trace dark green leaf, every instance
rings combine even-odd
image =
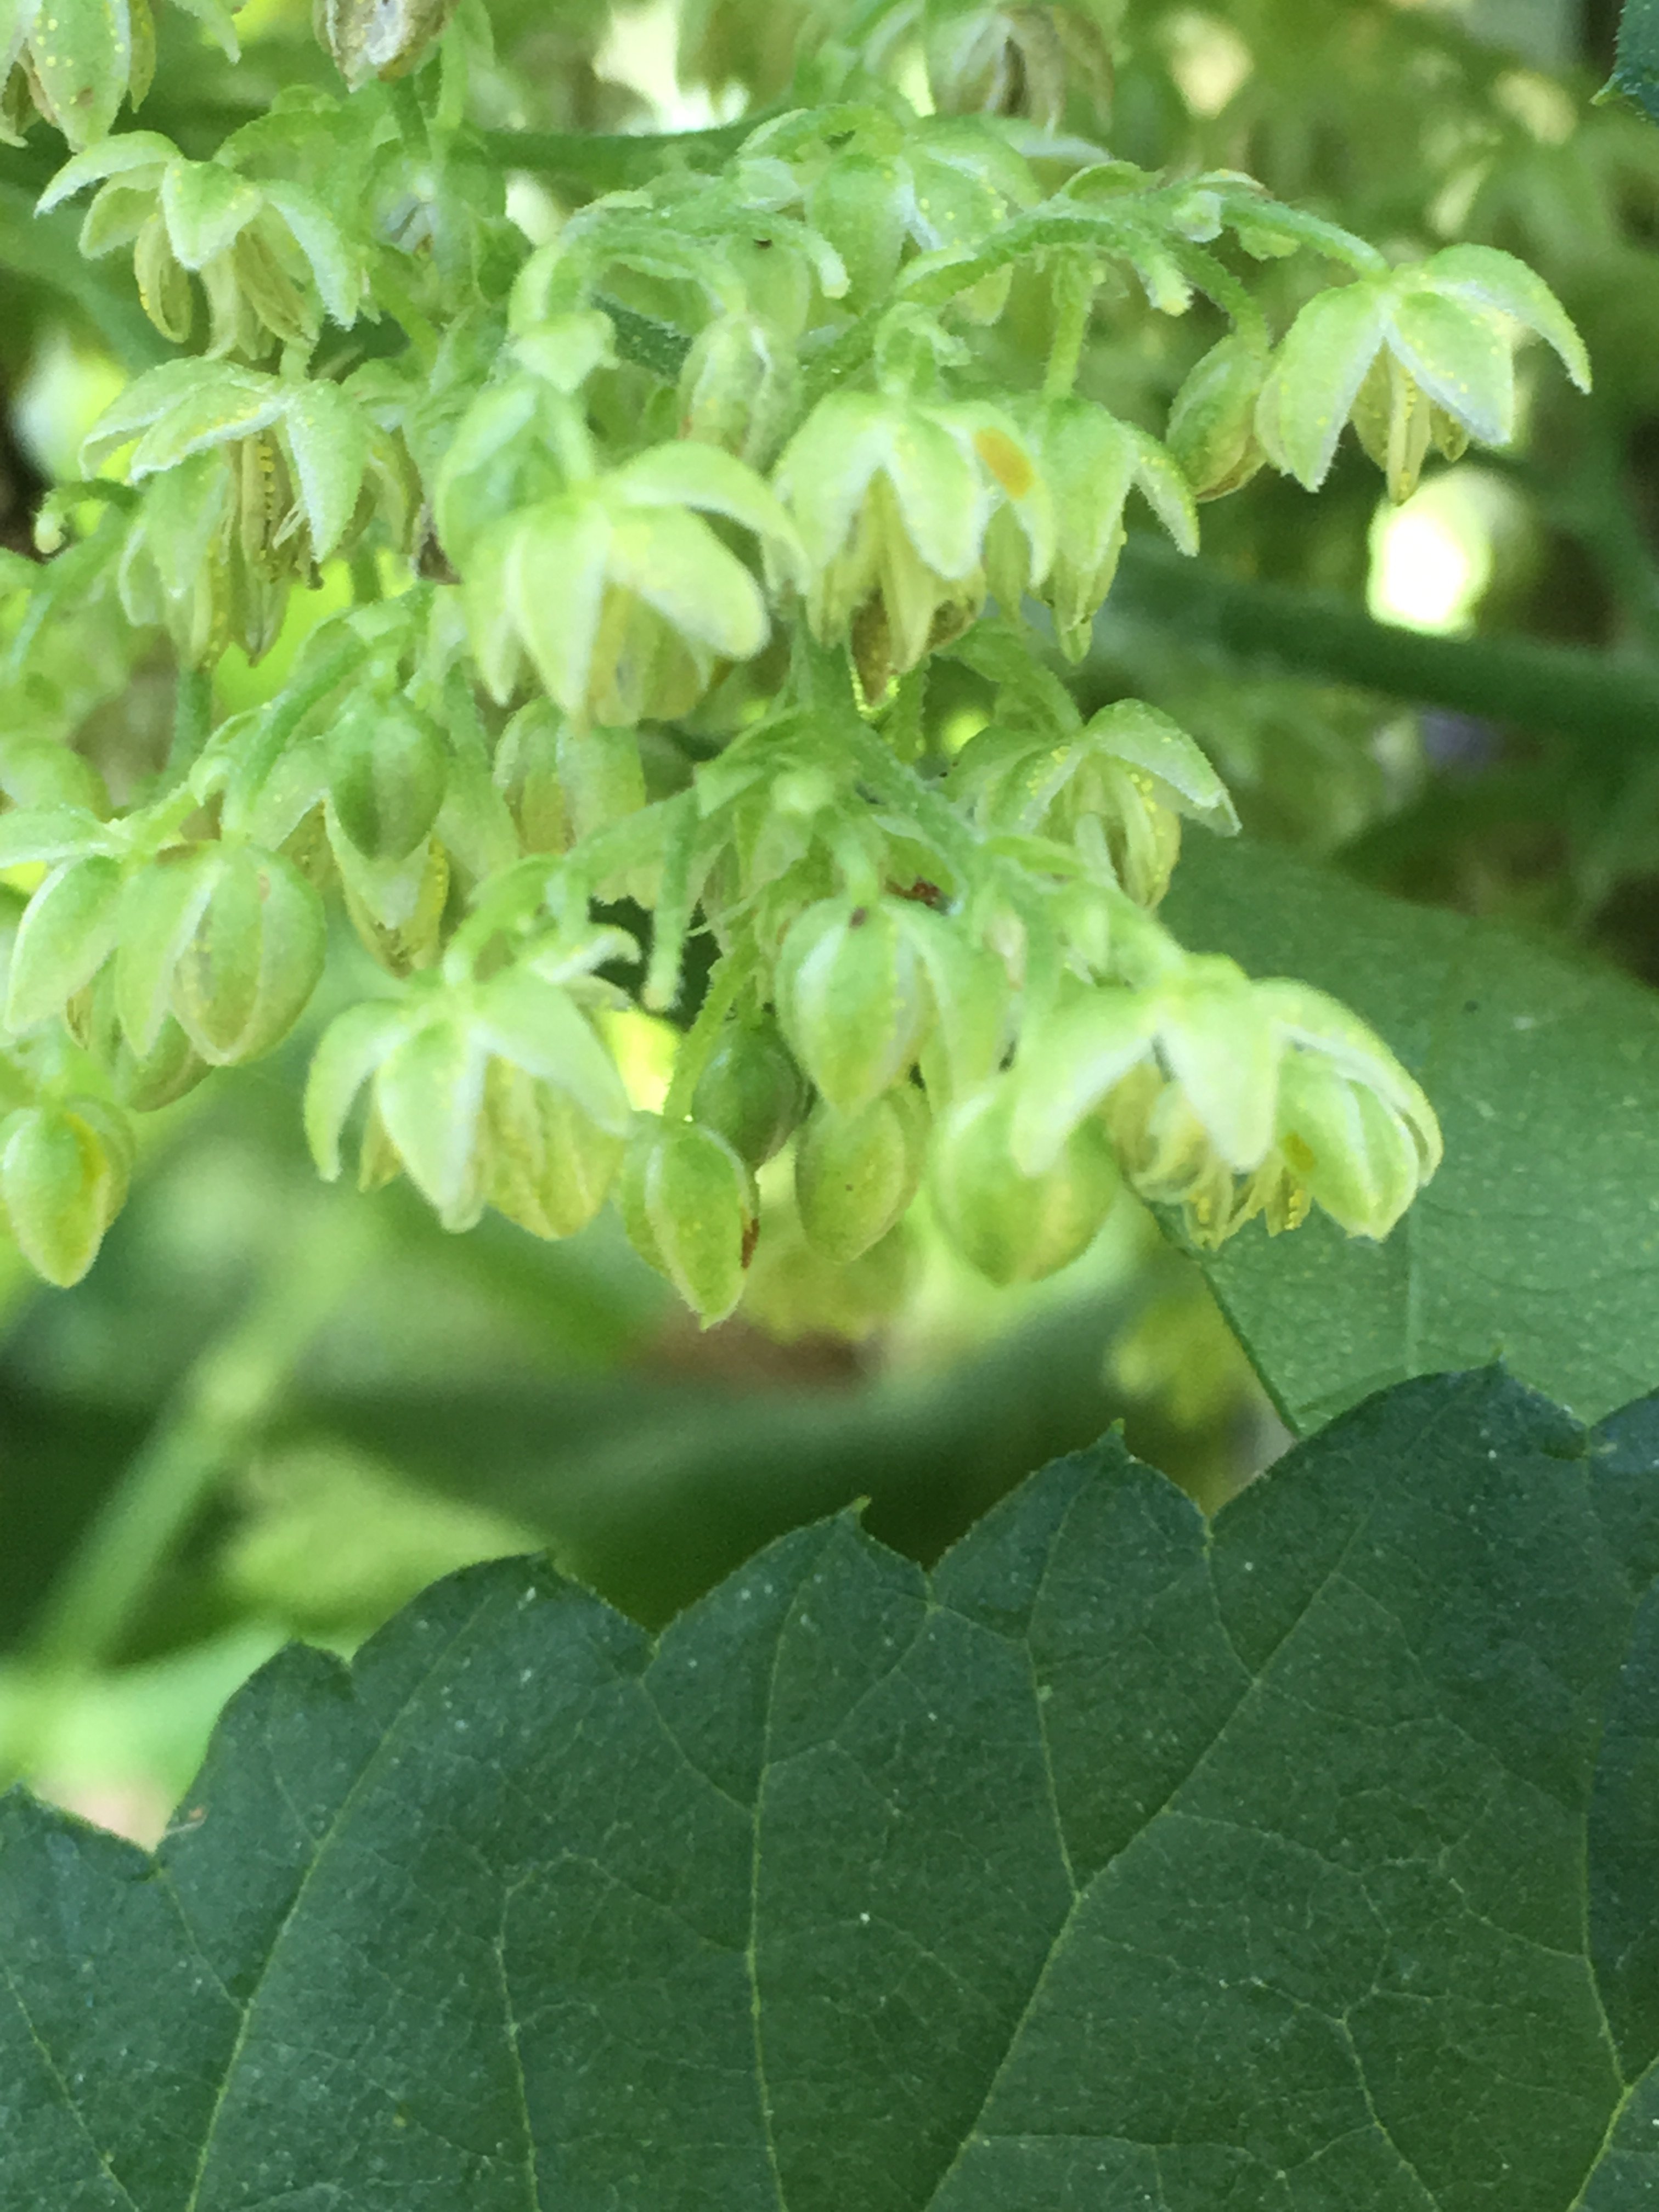
[[[1620,23],[1615,69],[1612,82],[1615,88],[1637,100],[1653,120],[1659,121],[1659,0],[1625,0]]]
[[[1654,1382],[1659,1358],[1659,997],[1634,983],[1486,924],[1397,903],[1279,853],[1192,839],[1164,910],[1184,943],[1232,954],[1255,975],[1291,974],[1334,992],[1374,1025],[1425,1088],[1445,1128],[1446,1164],[1384,1245],[1349,1239],[1322,1216],[1276,1241],[1253,1225],[1217,1255],[1201,1255],[1213,1288],[1292,1427],[1304,1431],[1391,1381],[1502,1358],[1523,1379],[1593,1419]]]
[[[1656,1790],[1659,1401],[1632,1409],[1595,1437],[1497,1374],[1407,1384],[1300,1449],[1206,1528],[1182,1497],[1111,1443],[1054,1464],[991,1516],[927,1579],[842,1520],[785,1538],[653,1641],[532,1560],[472,1569],[430,1591],[345,1668],[316,1652],[289,1652],[241,1693],[156,1861],[15,1795],[0,1808],[0,2203],[71,2212],[399,2212],[604,2207],[629,2212],[1626,2212],[1659,2190],[1659,2012],[1648,1966],[1659,1879]]]

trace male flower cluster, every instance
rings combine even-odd
[[[1144,1199],[1181,1207],[1194,1243],[1215,1248],[1259,1212],[1274,1231],[1296,1225],[1314,1201],[1352,1235],[1383,1238],[1439,1164],[1442,1141],[1435,1115],[1419,1087],[1365,1026],[1326,994],[1287,980],[1253,982],[1231,962],[1218,957],[1188,957],[1152,988],[1098,990],[1079,997],[1022,1049],[1011,1144],[1017,1164],[1031,1174],[1050,1168],[1079,1126],[1099,1114],[1127,1179]]]

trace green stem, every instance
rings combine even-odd
[[[1248,290],[1215,255],[1195,245],[1183,244],[1175,249],[1176,260],[1190,281],[1230,317],[1238,334],[1260,353],[1266,355],[1271,348],[1271,335],[1264,312]]]
[[[177,673],[173,732],[162,781],[169,788],[182,781],[202,753],[211,731],[213,696],[212,678],[209,671],[180,666]]]
[[[1607,425],[1593,428],[1580,463],[1554,498],[1547,487],[1540,493],[1547,512],[1580,539],[1600,568],[1610,591],[1647,650],[1659,653],[1659,568],[1632,499],[1620,437]]]
[[[692,1026],[683,1039],[677,1052],[674,1070],[663,1109],[664,1121],[684,1120],[689,1115],[692,1097],[726,1019],[752,973],[754,956],[747,951],[735,951],[720,957],[711,971],[706,993]]]
[[[537,173],[557,186],[586,196],[641,184],[680,160],[720,161],[779,109],[774,107],[725,125],[692,131],[645,133],[526,132],[488,130],[465,133],[464,144],[500,167]],[[253,105],[199,102],[183,108],[154,98],[145,107],[142,122],[171,137],[186,151],[208,155],[224,137],[264,112]],[[51,176],[54,162],[6,151],[4,161],[23,171],[37,193]]]
[[[1077,671],[1072,683],[1085,715],[1115,693],[1109,682],[1112,635],[1150,629],[1233,663],[1356,686],[1420,705],[1431,705],[1571,740],[1583,755],[1614,758],[1652,745],[1659,728],[1659,665],[1645,659],[1614,658],[1583,648],[1486,638],[1449,638],[1384,625],[1343,600],[1292,588],[1235,579],[1208,562],[1187,560],[1143,540],[1127,546],[1113,592],[1097,628],[1098,651]]]
[[[240,1462],[282,1394],[301,1355],[353,1287],[373,1248],[369,1231],[360,1220],[343,1231],[312,1217],[277,1260],[240,1314],[187,1371],[143,1445],[126,1468],[71,1556],[19,1659],[23,1674],[34,1681],[13,1741],[0,1749],[0,1771],[27,1772],[36,1765],[56,1716],[76,1687],[116,1656],[155,1577],[228,1469]]]
[[[441,341],[437,327],[418,306],[412,289],[403,279],[393,249],[386,248],[374,259],[372,281],[374,293],[405,333],[423,368],[430,368],[436,361]]]
[[[387,80],[382,88],[390,112],[397,125],[404,149],[417,161],[428,158],[432,150],[427,118],[412,77]]]
[[[1096,286],[1093,270],[1080,256],[1061,256],[1054,289],[1055,323],[1044,380],[1043,396],[1050,399],[1066,398],[1073,388],[1090,320]]]
[[[977,838],[949,800],[920,775],[896,758],[887,745],[862,723],[850,719],[837,726],[836,737],[852,752],[860,779],[888,802],[909,816],[923,836],[930,840],[958,877],[958,892],[966,892],[975,878],[982,854]]]
[[[354,604],[361,606],[379,603],[385,596],[378,557],[373,546],[361,545],[350,555],[349,571]]]
[[[497,166],[535,173],[558,186],[595,195],[642,184],[677,161],[720,160],[736,149],[765,118],[764,112],[726,125],[693,131],[648,134],[601,134],[484,131],[473,140]]]

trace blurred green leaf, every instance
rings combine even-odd
[[[431,1590],[346,1668],[317,1652],[290,1651],[240,1693],[155,1861],[15,1795],[0,1807],[0,2077],[9,2087],[0,2189],[16,2205],[464,2204],[486,2211],[559,2198],[650,2212],[890,2212],[1274,2205],[1624,2212],[1659,2185],[1659,2014],[1644,1963],[1658,1863],[1642,1776],[1659,1647],[1659,1404],[1636,1407],[1595,1436],[1492,1373],[1404,1385],[1304,1447],[1206,1528],[1188,1502],[1113,1443],[1051,1466],[926,1577],[840,1519],[786,1539],[653,1640],[532,1560],[473,1569]]]
[[[1446,1132],[1446,1164],[1385,1244],[1351,1239],[1317,1215],[1293,1236],[1271,1241],[1257,1224],[1201,1263],[1285,1419],[1303,1432],[1388,1382],[1502,1358],[1521,1378],[1593,1419],[1653,1382],[1659,1356],[1659,997],[1621,977],[1491,925],[1396,902],[1273,848],[1192,842],[1164,912],[1194,949],[1226,949],[1256,975],[1290,973],[1339,994],[1376,1028],[1428,1091]]]
[[[360,1452],[318,1441],[270,1454],[256,1469],[247,1486],[249,1511],[223,1556],[226,1587],[245,1613],[288,1621],[310,1634],[352,1635],[375,1627],[429,1583],[465,1565],[538,1547],[536,1533],[483,1509],[416,1489]]]
[[[913,1556],[933,1556],[1017,1480],[1032,1460],[1073,1448],[1097,1433],[1122,1402],[1106,1389],[1102,1359],[1120,1302],[1097,1295],[1059,1304],[939,1370],[852,1380],[844,1364],[821,1359],[769,1377],[763,1345],[741,1337],[707,1340],[726,1352],[699,1370],[692,1335],[638,1342],[629,1365],[608,1376],[554,1373],[475,1382],[464,1376],[341,1376],[305,1395],[298,1417],[445,1496],[479,1504],[538,1532],[565,1568],[640,1620],[662,1623],[774,1536],[866,1497],[872,1528]]]
[[[103,264],[84,261],[77,248],[78,220],[69,210],[36,216],[33,204],[40,179],[29,187],[15,182],[4,173],[9,165],[0,155],[0,265],[12,279],[20,277],[74,304],[124,367],[137,373],[160,362],[168,352],[166,341],[145,317],[126,283]]]

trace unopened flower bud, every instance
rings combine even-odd
[[[170,1011],[203,1059],[216,1066],[248,1060],[274,1048],[295,1025],[321,976],[326,925],[319,895],[292,863],[278,854],[208,842],[164,854],[128,884],[121,912],[122,938],[116,964],[118,1000],[129,1040],[141,1057],[150,1051]]]
[[[38,1273],[55,1285],[66,1288],[84,1276],[125,1195],[131,1160],[131,1139],[118,1116],[96,1101],[77,1098],[65,1103],[21,1109],[0,1125],[0,1204],[20,1249]]]
[[[322,971],[325,945],[325,925],[320,899],[296,867],[281,856],[241,848],[226,854],[211,895],[176,964],[173,1007],[182,1029],[204,1059],[215,1065],[246,1061],[270,1050],[289,1034],[311,998]]]
[[[839,254],[849,276],[848,304],[860,308],[884,296],[892,283],[907,237],[906,200],[911,189],[908,173],[897,158],[854,149],[839,154],[810,187],[806,204],[809,220]]]
[[[830,1261],[848,1264],[874,1246],[902,1216],[919,1187],[926,1157],[930,1116],[922,1093],[909,1085],[899,1085],[849,1115],[821,1103],[803,1128],[795,1159],[795,1192],[803,1232],[814,1249]]]
[[[106,1072],[118,1103],[133,1111],[149,1112],[174,1103],[198,1085],[210,1073],[208,1063],[198,1054],[175,1018],[165,1018],[148,1052],[136,1052],[121,1025],[114,970],[107,965],[94,981],[65,1004],[64,1016],[71,1034]]]
[[[896,902],[885,899],[867,905],[844,897],[817,902],[799,916],[786,936],[776,966],[776,1005],[781,1025],[798,1060],[822,1095],[843,1114],[853,1114],[891,1087],[909,1068],[929,1027],[933,1010],[922,963]]]
[[[941,1224],[959,1251],[977,1271],[998,1285],[1034,1281],[1053,1273],[1080,1255],[1097,1234],[1121,1184],[1108,1137],[1096,1120],[1085,1121],[1070,1133],[1050,1166],[1034,1176],[1020,1171],[1012,1152],[1014,1082],[1006,1077],[954,1107],[936,1135],[929,1184]]]
[[[400,696],[384,700],[360,692],[350,700],[327,739],[331,802],[341,829],[356,848],[371,860],[398,860],[407,856],[429,834],[442,803],[449,773],[443,738],[434,724]]]
[[[314,0],[313,25],[316,34],[351,88],[356,88],[376,76],[384,80],[402,76],[415,67],[447,25],[455,0]]]
[[[691,1103],[694,1121],[721,1136],[751,1168],[757,1168],[777,1153],[798,1125],[808,1103],[808,1088],[772,1017],[764,1014],[734,1023],[719,1040],[696,1085]]]
[[[72,859],[56,866],[34,892],[18,928],[9,959],[5,1013],[6,1027],[15,1034],[60,1013],[67,1000],[97,973],[117,943],[123,878],[120,863],[106,855],[94,854]]]
[[[799,377],[796,351],[775,329],[750,313],[733,313],[709,322],[694,341],[679,380],[682,435],[725,448],[750,466],[763,470],[774,459],[793,410]]]
[[[636,1252],[671,1281],[707,1328],[728,1316],[740,1299],[757,1221],[757,1201],[749,1169],[724,1138],[692,1122],[665,1123],[655,1117],[641,1116],[623,1164],[618,1199],[624,1226]]]
[[[1235,334],[1222,340],[1196,363],[1176,396],[1167,426],[1165,444],[1200,501],[1219,498],[1240,488],[1255,475],[1267,458],[1255,428],[1256,407],[1272,356]]]

